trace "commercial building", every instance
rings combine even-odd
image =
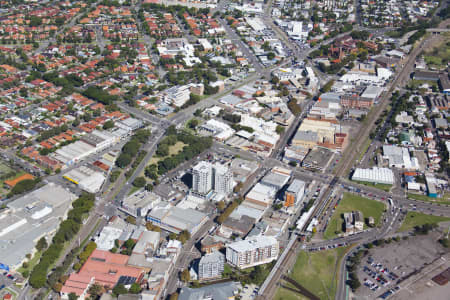
[[[179,293],[178,300],[205,300],[209,299],[214,300],[230,300],[234,299],[238,295],[240,288],[240,284],[233,282],[226,282],[206,286],[199,288],[195,288],[183,287]]]
[[[231,163],[230,168],[232,172],[234,179],[238,182],[244,182],[257,170],[259,166],[258,162],[254,161],[245,160],[240,158],[235,158]]]
[[[285,192],[284,199],[284,203],[285,207],[290,207],[298,205],[299,203],[302,199],[304,195],[305,191],[305,182],[298,179],[294,179],[294,180],[289,186]]]
[[[394,175],[391,169],[387,168],[382,168],[374,167],[370,169],[366,169],[356,168],[356,169],[352,176],[352,180],[357,181],[369,182],[373,183],[388,184],[393,185],[394,183]]]
[[[279,245],[275,237],[269,236],[256,236],[251,238],[226,245],[226,258],[228,263],[235,267],[242,269],[254,266],[268,263],[278,258],[279,250]]]
[[[95,249],[78,273],[71,274],[61,290],[61,297],[67,300],[70,293],[74,293],[78,296],[81,296],[89,287],[89,282],[94,281],[94,282],[103,286],[113,287],[117,284],[122,284],[125,286],[129,286],[133,283],[137,282],[138,284],[142,279],[145,272],[141,269],[128,266],[129,255],[116,254],[106,251]],[[84,281],[79,281],[81,277]]]
[[[108,251],[115,247],[115,241],[120,239],[124,231],[123,229],[114,227],[112,226],[105,226],[100,233],[95,239],[95,241],[97,245],[97,249],[101,250],[105,250]]]
[[[406,148],[400,147],[393,145],[383,145],[383,158],[388,160],[388,165],[391,167],[401,168],[415,170],[419,169],[419,165],[417,157],[410,157],[409,150]]]
[[[129,118],[115,122],[115,126],[125,130],[128,131],[133,131],[143,127],[143,123],[141,120],[130,117]]]
[[[246,236],[250,231],[254,225],[256,220],[252,217],[245,215],[243,215],[237,218],[231,216],[225,220],[222,224],[219,229],[219,234],[227,238],[231,238],[233,234],[242,238]]]
[[[260,182],[264,185],[268,186],[276,190],[280,190],[282,188],[286,185],[290,178],[291,172],[290,170],[286,170],[286,172],[279,172],[277,168],[274,168],[274,169],[262,178]]]
[[[0,212],[0,264],[4,264],[13,270],[20,266],[28,253],[33,254],[35,251],[35,245],[40,238],[45,237],[49,240],[56,231],[61,221],[65,219],[72,202],[78,197],[61,186],[53,183],[49,183],[44,186],[21,197],[7,204],[7,207]]]
[[[208,216],[205,214],[196,210],[188,208],[185,209],[177,207],[156,207],[147,215],[147,220],[160,227],[171,232],[177,233],[177,234],[184,230],[186,230],[192,235],[208,220]]]
[[[260,183],[258,183],[246,194],[244,204],[248,206],[256,208],[262,210],[264,210],[270,206],[271,206],[274,199],[276,193],[276,189]]]
[[[152,256],[150,255],[158,248],[160,240],[161,234],[158,232],[153,231],[149,231],[145,230],[147,231],[143,231],[138,241],[133,249],[132,253],[135,254],[144,254],[148,256]]]
[[[198,266],[198,272],[199,280],[208,280],[218,278],[220,278],[224,269],[225,255],[218,251],[213,251],[212,253],[204,255],[200,260]]]
[[[97,193],[101,188],[103,184],[106,179],[103,173],[94,170],[86,166],[81,166],[71,170],[62,176],[63,178],[79,186],[83,190],[90,193]]]
[[[374,100],[373,98],[367,98],[360,96],[357,94],[346,94],[341,96],[341,99],[340,104],[345,108],[369,109],[373,106]]]
[[[328,149],[320,147],[314,147],[308,154],[305,158],[302,163],[302,166],[308,169],[318,171],[324,171],[330,162],[331,159],[333,155],[333,152],[332,152]]]
[[[202,239],[201,242],[201,251],[204,253],[209,254],[220,250],[225,247],[225,245],[223,239],[216,235],[208,235]]]
[[[121,205],[119,209],[130,215],[134,217],[145,217],[149,211],[159,203],[160,203],[161,199],[159,196],[151,192],[143,190],[140,190],[122,200]]]
[[[232,136],[235,132],[229,125],[214,119],[210,119],[199,127],[199,132],[205,134],[211,135],[216,139],[219,141],[224,141]]]
[[[103,150],[111,146],[115,143],[119,141],[119,137],[111,133],[104,131],[94,130],[94,131],[83,136],[80,140],[56,150],[54,154],[53,152],[51,156],[67,166],[75,163],[82,160],[88,156],[92,154]]]

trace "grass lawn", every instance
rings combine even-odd
[[[173,155],[175,155],[182,151],[183,147],[187,144],[185,144],[182,142],[178,141],[177,143],[169,147],[169,157]],[[149,162],[148,165],[155,164],[159,163],[157,162],[164,159],[166,157],[160,157],[152,156],[152,157]]]
[[[20,273],[22,273],[27,270],[31,272],[32,269],[33,271],[34,266],[38,263],[40,258],[42,254],[42,251],[37,251],[34,255],[29,262],[28,268],[19,267],[17,271]]]
[[[408,193],[408,198],[411,199],[420,201],[431,202],[438,204],[441,204],[450,205],[450,199],[449,194],[444,194],[444,196],[440,198],[433,198],[422,194]]]
[[[5,163],[1,161],[0,162],[0,176],[2,176],[9,173],[10,172],[14,170],[11,168]]]
[[[133,185],[128,194],[129,195],[131,195],[140,189],[141,189],[141,188],[134,186]]]
[[[426,224],[437,224],[441,222],[448,221],[450,221],[450,217],[445,217],[429,215],[417,212],[408,212],[401,226],[398,231],[400,232],[407,231],[412,229],[416,226],[418,226]]]
[[[289,290],[282,287],[279,287],[275,295],[275,300],[306,300],[309,298],[302,296],[302,295]]]
[[[368,199],[354,194],[348,193],[344,193],[344,196],[337,207],[324,233],[324,238],[328,240],[336,237],[342,230],[343,219],[341,215],[346,212],[349,212],[357,210],[362,212],[364,218],[368,218],[371,215],[374,219],[376,227],[379,223],[385,208],[385,204],[381,202],[374,200]]]
[[[311,253],[303,251],[300,252],[294,267],[289,276],[311,292],[321,299],[334,299],[335,297],[339,275],[336,273],[339,269],[339,264],[343,256],[348,248],[337,248],[324,251]],[[286,289],[280,288],[276,294],[275,299],[279,300],[284,299],[307,299],[300,295]],[[285,285],[290,287],[290,285],[286,284]]]
[[[358,159],[358,162],[360,162],[364,156],[366,152],[370,146],[372,142],[372,140],[371,139],[367,139],[361,152],[360,151],[360,155]]]
[[[389,192],[392,187],[392,185],[388,184],[384,184],[376,183],[361,181],[354,181],[360,184],[372,187],[377,188],[384,191]]]

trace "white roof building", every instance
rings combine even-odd
[[[200,130],[203,130],[211,133],[214,137],[216,139],[220,141],[223,141],[231,137],[235,132],[235,130],[231,128],[228,124],[218,121],[214,119],[210,119],[205,123],[200,126]]]
[[[78,185],[81,189],[90,193],[97,193],[101,188],[106,178],[101,172],[97,172],[90,168],[85,166],[80,166],[80,167],[72,170],[66,173],[63,177],[68,180]]]
[[[409,152],[407,148],[400,147],[393,145],[383,145],[383,157],[389,161],[389,166],[392,167],[417,170],[419,169],[419,165],[418,161],[416,157],[411,158]]]
[[[35,248],[35,243],[42,237],[46,237],[50,239],[52,234],[56,231],[61,221],[66,218],[66,214],[70,208],[71,203],[78,197],[61,186],[53,183],[48,184],[17,199],[7,204],[7,208],[0,212],[0,263],[7,265],[9,268],[14,269],[21,265],[28,253],[34,254]]]
[[[354,173],[351,180],[369,182],[373,183],[388,184],[393,185],[394,183],[394,175],[391,169],[386,168],[382,168],[374,167],[371,169],[365,169],[357,168]]]

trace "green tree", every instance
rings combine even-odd
[[[103,288],[100,284],[96,283],[92,284],[94,285],[91,285],[88,291],[88,293],[92,296],[98,297],[99,295],[100,297],[103,292]]]
[[[193,119],[189,121],[189,128],[194,129],[198,126],[199,122],[197,119]]]
[[[276,130],[277,134],[282,134],[285,130],[285,128],[283,126],[279,125],[277,125]]]
[[[123,168],[127,166],[131,163],[132,159],[132,157],[130,155],[122,153],[123,154],[120,154],[116,161],[116,165],[121,168]]]
[[[124,294],[128,293],[128,291],[123,284],[117,284],[113,289],[112,291],[114,295],[118,296]]]
[[[106,121],[103,125],[103,129],[105,130],[110,129],[114,127],[114,122],[111,120]]]
[[[48,245],[47,241],[45,237],[43,237],[37,242],[36,247],[36,249],[39,251],[41,251],[47,248],[48,246]]]
[[[77,300],[78,298],[78,296],[74,293],[73,292],[69,294],[68,297],[69,300]]]
[[[140,188],[144,187],[146,184],[146,179],[143,177],[138,177],[132,182],[133,186]]]
[[[137,283],[133,283],[129,289],[129,293],[134,294],[139,294],[141,291],[142,290],[139,284]]]

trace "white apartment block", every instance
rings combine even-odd
[[[202,257],[199,262],[198,271],[199,271],[198,275],[200,280],[205,280],[222,277],[221,276],[224,269],[225,257],[222,253],[217,251],[213,251],[213,252]]]
[[[193,177],[193,185],[192,190],[197,193],[204,195],[208,194],[212,190],[219,194],[227,195],[232,192],[233,188],[233,177],[232,173],[229,168],[225,166],[218,163],[214,164],[214,165],[208,162],[203,161],[194,166],[192,173]]]
[[[227,195],[232,192],[233,188],[233,177],[232,173],[229,169],[229,168],[218,163],[217,163],[213,165],[214,179],[214,191],[220,194]]]
[[[275,237],[269,236],[256,236],[249,239],[236,242],[227,245],[226,250],[226,259],[228,263],[240,269],[244,269],[258,265],[269,263],[278,258],[279,250],[279,245]]]
[[[213,186],[213,181],[212,177],[213,173],[212,166],[209,162],[202,161],[193,168],[193,173],[192,171],[193,179],[193,191],[201,194],[205,195],[210,192]]]

